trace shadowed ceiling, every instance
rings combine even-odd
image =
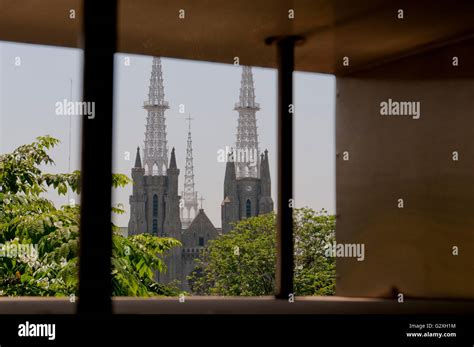
[[[122,52],[226,63],[233,63],[235,57],[239,57],[240,64],[267,67],[276,67],[275,48],[265,44],[265,39],[271,36],[288,35],[303,35],[306,41],[297,47],[295,53],[296,70],[326,73],[346,74],[409,55],[425,51],[474,36],[474,1],[430,0],[366,0],[362,1],[346,0],[241,0],[237,1],[205,0],[194,2],[187,0],[120,0],[118,12],[118,50]],[[0,40],[72,47],[80,47],[82,0],[30,0],[26,1],[0,0]],[[350,56],[350,67],[342,67],[343,56]],[[398,9],[404,9],[404,19],[398,19]],[[70,19],[70,9],[76,10],[76,19]],[[294,10],[294,19],[288,19],[289,9]],[[184,9],[184,19],[179,18],[179,9]]]

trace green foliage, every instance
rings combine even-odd
[[[294,260],[295,264],[294,273],[294,284],[295,294],[300,295],[334,295],[335,289],[335,258],[331,257],[326,257],[325,252],[327,244],[332,244],[335,240],[335,216],[327,214],[325,210],[317,212],[308,208],[294,209],[294,228],[295,232],[294,241]]]
[[[174,296],[179,294],[179,289],[166,285],[155,282],[153,278],[153,273],[157,270],[161,272],[165,271],[165,267],[164,263],[159,255],[164,254],[167,250],[180,245],[179,241],[171,238],[160,238],[147,234],[141,234],[126,238],[117,234],[113,236],[112,279],[113,295],[122,296],[142,296],[161,295]]]
[[[58,208],[50,201],[41,196],[48,188],[53,189],[59,194],[67,194],[68,189],[80,193],[80,171],[69,174],[45,174],[38,166],[55,164],[47,151],[59,143],[57,139],[44,135],[31,144],[21,146],[12,152],[0,156],[0,242],[3,252],[10,250],[18,250],[28,245],[34,245],[34,248],[21,252],[16,256],[0,256],[0,295],[35,295],[50,296],[77,295],[78,279],[79,205],[66,205]],[[113,232],[112,267],[113,295],[143,296],[156,295],[179,295],[178,289],[155,282],[152,275],[156,271],[166,271],[162,255],[172,248],[179,245],[179,241],[169,238],[160,238],[146,234],[125,238],[118,234],[117,227],[112,226]],[[124,174],[112,174],[112,187],[122,187],[132,181]],[[124,213],[123,206],[119,205],[111,209],[115,213]]]
[[[275,263],[275,214],[269,214],[243,220],[236,224],[232,231],[211,241],[198,262],[198,266],[191,276],[190,282],[192,291],[197,294],[226,295],[266,295],[272,292],[274,287]]]
[[[275,232],[276,220],[274,213],[268,214],[246,219],[235,224],[232,231],[210,242],[197,262],[197,266],[189,278],[192,291],[197,294],[204,295],[245,295],[250,296],[269,295],[273,294],[275,282],[276,242]],[[324,211],[316,212],[308,208],[294,210],[295,280],[295,295],[333,295],[335,287],[335,263],[333,258],[327,258],[324,253],[324,247],[334,240],[335,219]]]

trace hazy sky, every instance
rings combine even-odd
[[[218,162],[218,151],[235,144],[238,113],[233,110],[234,103],[238,101],[241,75],[241,68],[233,65],[209,63],[163,58],[162,62],[165,94],[165,100],[169,102],[171,108],[166,111],[167,139],[169,148],[175,147],[180,174],[179,189],[183,189],[187,133],[186,118],[189,112],[193,120],[192,125],[195,183],[199,195],[204,197],[204,209],[216,227],[220,227],[220,207],[223,197],[223,186],[225,163]],[[70,116],[55,115],[55,103],[69,98],[72,77],[72,101],[82,100],[82,51],[71,49],[0,42],[0,153],[8,152],[22,144],[32,142],[36,136],[48,134],[61,140],[60,146],[51,152],[57,166],[46,168],[50,172],[67,172],[68,166]],[[310,73],[294,73],[295,133],[295,151],[294,174],[295,200],[297,206],[309,206],[316,209],[325,208],[331,212],[335,210],[335,150],[334,107],[335,81],[332,76]],[[146,111],[141,107],[147,98],[152,58],[145,56],[116,54],[116,65],[114,127],[114,171],[129,175],[135,159],[136,147],[143,146],[146,117]],[[272,183],[272,197],[276,202],[276,69],[253,68],[256,99],[262,109],[257,114],[258,133],[261,151],[268,148]],[[80,116],[73,116],[71,122],[71,170],[80,169]],[[131,186],[114,192],[114,202],[124,204],[128,214],[114,217],[114,222],[121,226],[127,226]],[[48,194],[57,204],[67,203],[67,197],[58,198]],[[185,115],[178,112],[180,103],[185,105]],[[130,57],[130,66],[125,65],[125,57]]]

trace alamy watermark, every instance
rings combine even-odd
[[[87,116],[88,119],[95,119],[95,102],[91,102],[69,101],[66,99],[64,99],[55,103],[55,111],[56,115],[67,116]]]
[[[365,244],[347,243],[339,243],[333,242],[332,244],[330,243],[326,244],[325,249],[325,257],[352,257],[357,259],[357,261],[363,261],[365,258]]]
[[[28,320],[24,323],[18,325],[18,337],[47,337],[50,341],[55,339],[56,333],[56,327],[54,323],[43,324],[31,323]]]
[[[258,166],[258,151],[254,148],[235,149],[226,145],[225,149],[219,149],[217,152],[217,161],[223,163],[229,162],[242,163],[247,163],[251,166]]]
[[[390,98],[386,101],[382,101],[380,104],[380,115],[385,116],[410,116],[414,119],[419,119],[421,116],[421,102],[417,101],[394,101]]]
[[[38,244],[28,244],[6,243],[0,243],[0,257],[14,258],[29,257],[36,257],[38,254]]]

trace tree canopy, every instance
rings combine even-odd
[[[276,220],[274,212],[246,219],[235,223],[232,231],[210,242],[197,262],[197,266],[189,278],[192,291],[197,294],[204,295],[245,295],[249,296],[270,295],[274,294],[275,278],[276,251]],[[308,208],[294,209],[294,281],[295,295],[333,295],[335,288],[335,259],[325,255],[325,247],[334,241],[335,218],[324,210],[317,212]]]
[[[54,296],[77,295],[78,283],[79,208],[77,204],[65,205],[58,208],[42,195],[49,189],[53,189],[59,195],[67,194],[69,189],[80,194],[80,171],[66,174],[52,174],[43,172],[41,166],[54,164],[53,160],[48,154],[48,150],[59,144],[58,140],[47,135],[36,139],[33,143],[20,146],[11,153],[0,155],[0,295],[33,295]],[[133,236],[126,238],[120,235],[116,226],[112,224],[113,236],[112,263],[111,267],[113,295],[141,296],[160,295],[177,295],[180,291],[174,287],[161,284],[154,281],[154,272],[166,270],[162,257],[166,252],[180,244],[177,240],[170,238],[160,238],[147,234]],[[113,174],[113,188],[122,187],[132,181],[124,174]],[[122,205],[112,207],[113,213],[124,213]]]

